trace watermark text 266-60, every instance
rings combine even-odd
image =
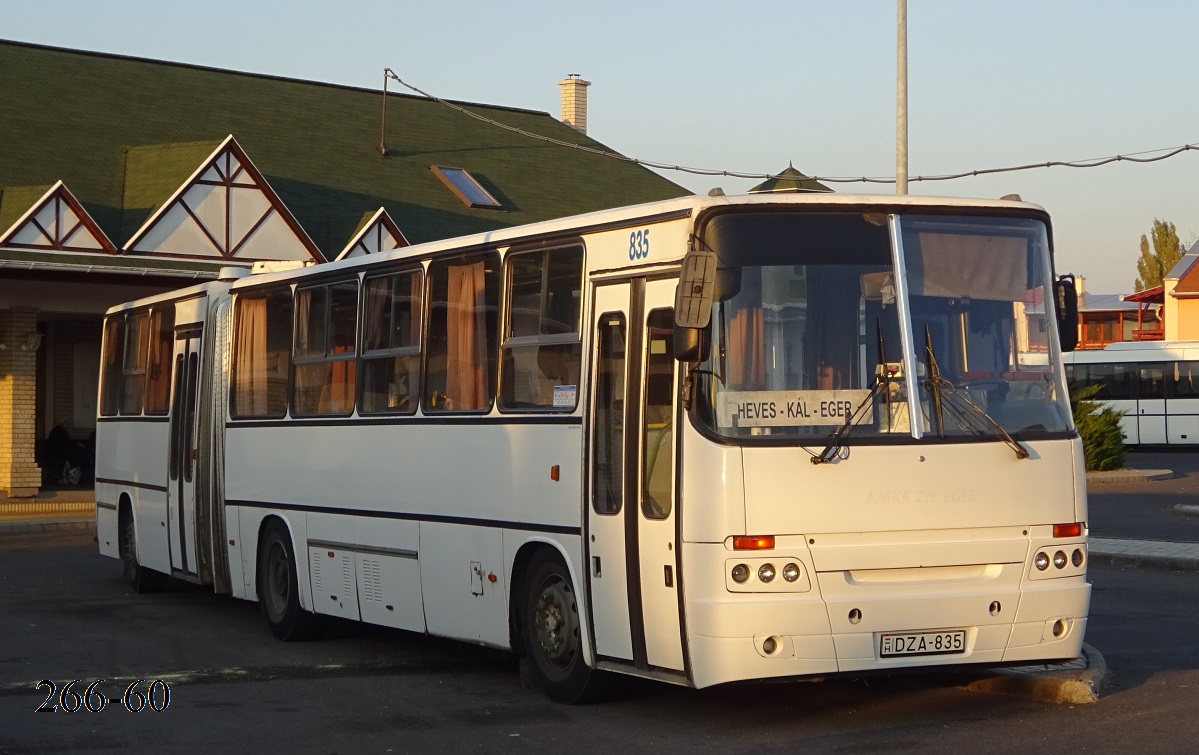
[[[60,689],[52,680],[40,680],[34,689],[49,689],[48,694],[35,711],[41,713],[73,713],[83,710],[98,714],[111,704],[114,708],[136,713],[147,708],[155,712],[164,712],[170,705],[171,695],[168,683],[162,679],[150,681],[144,693],[138,688],[148,682],[140,679],[128,685],[121,696],[108,696],[99,687],[107,680],[99,679],[90,682],[81,692],[75,686],[83,684],[83,680],[71,680]]]

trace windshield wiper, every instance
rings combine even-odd
[[[871,405],[883,388],[887,388],[886,401],[889,417],[890,415],[890,383],[894,375],[887,370],[881,321],[876,320],[878,332],[878,342],[879,360],[883,370],[877,375],[868,395],[853,411],[846,416],[846,421],[834,431],[828,443],[819,455],[812,456],[810,461],[814,464],[830,463],[840,456],[841,443],[852,431],[864,414],[863,410]]]
[[[1007,432],[992,416],[964,395],[958,391],[954,384],[941,376],[936,360],[928,327],[926,323],[926,359],[928,376],[924,383],[930,394],[937,431],[940,438],[944,439],[944,409],[949,409],[959,424],[980,434],[985,434],[986,429],[991,429],[1013,450],[1018,459],[1030,458],[1030,452]]]

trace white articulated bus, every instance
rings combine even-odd
[[[122,559],[135,589],[148,590],[169,575],[260,603],[269,628],[281,639],[307,638],[326,614],[480,643],[525,655],[549,696],[565,703],[597,698],[620,672],[698,687],[739,680],[802,677],[949,664],[1015,664],[1076,658],[1081,649],[1089,604],[1085,476],[1064,382],[1058,332],[1075,333],[1072,278],[1054,278],[1048,215],[1020,202],[898,197],[760,195],[685,198],[579,216],[298,269],[252,274],[230,270],[222,280],[112,308],[105,319],[97,463],[97,530],[101,553]]]
[[[1100,386],[1095,398],[1124,413],[1120,423],[1126,445],[1199,445],[1199,341],[1175,341],[1171,342],[1118,342],[1099,350],[1080,350],[1066,355],[1064,360],[1068,384],[1072,389],[1095,385]]]

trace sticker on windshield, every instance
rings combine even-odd
[[[844,424],[846,420],[866,399],[870,392],[868,389],[854,390],[766,391],[731,391],[718,394],[717,409],[719,423],[723,426],[740,427],[835,426]],[[872,419],[872,409],[866,416]]]

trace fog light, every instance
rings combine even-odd
[[[1055,638],[1062,638],[1066,633],[1069,625],[1063,620],[1060,619],[1055,621],[1052,627],[1052,633]]]
[[[744,564],[736,564],[731,571],[731,575],[733,580],[738,583],[744,583],[748,580],[750,573],[748,566]]]
[[[1079,567],[1082,566],[1085,557],[1081,549],[1075,549],[1072,554],[1072,562],[1075,567]]]
[[[1067,563],[1067,557],[1064,551],[1058,550],[1053,557],[1053,563],[1056,568],[1061,569],[1065,567]]]
[[[768,637],[763,642],[762,649],[765,654],[769,655],[774,653],[777,648],[777,641],[772,637]]]
[[[799,566],[794,563],[787,563],[782,570],[782,575],[785,581],[790,582],[795,582],[799,577],[800,573]]]
[[[773,564],[768,563],[761,566],[758,571],[758,577],[762,582],[767,583],[771,582],[774,578],[776,573]]]
[[[1050,561],[1049,556],[1044,552],[1038,552],[1035,557],[1034,564],[1038,570],[1043,571],[1048,568]]]

